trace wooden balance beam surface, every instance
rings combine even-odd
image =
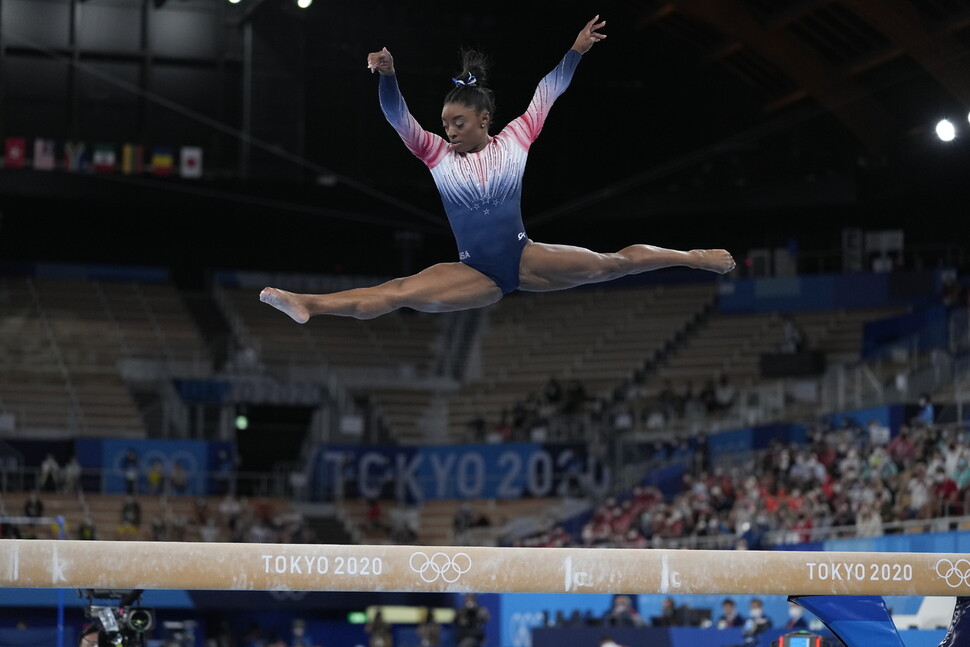
[[[528,592],[665,594],[850,595],[970,595],[970,555],[957,554],[625,549],[371,546],[47,540],[0,540],[0,587],[144,589],[450,592]]]

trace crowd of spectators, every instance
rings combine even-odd
[[[235,461],[227,451],[221,449],[217,457],[217,470],[209,476],[212,488],[225,496],[220,500],[193,496],[189,474],[179,460],[170,461],[167,466],[159,459],[152,460],[146,467],[134,450],[128,449],[120,459],[120,469],[125,495],[115,516],[109,521],[101,506],[101,514],[92,514],[92,495],[85,492],[82,467],[74,455],[61,465],[53,454],[47,454],[38,467],[33,485],[23,503],[22,516],[28,518],[25,523],[12,522],[8,517],[17,517],[21,511],[8,508],[6,501],[0,500],[0,538],[58,537],[62,531],[51,516],[45,516],[44,497],[59,497],[58,515],[64,517],[66,537],[81,539],[132,539],[166,541],[196,540],[265,543],[310,543],[314,538],[304,519],[289,506],[265,497],[253,499],[235,496]],[[65,500],[75,509],[63,510]],[[38,523],[30,523],[28,519],[38,519]],[[143,515],[143,507],[151,511]]]
[[[684,473],[678,488],[636,487],[628,495],[603,501],[581,527],[572,532],[553,524],[539,534],[514,540],[517,545],[651,547],[706,546],[756,549],[779,543],[799,543],[839,536],[873,537],[886,533],[886,523],[898,531],[901,522],[950,518],[970,513],[970,434],[962,427],[934,425],[934,405],[924,395],[913,417],[895,431],[877,422],[818,425],[809,431],[806,444],[773,443],[766,449],[712,468],[703,436],[665,451],[665,461],[684,464]],[[143,474],[129,467],[137,462],[133,459],[123,467],[128,494],[118,512],[117,525],[100,529],[86,508],[77,515],[67,535],[82,538],[137,538],[163,541],[304,542],[313,539],[301,516],[279,512],[265,499],[251,501],[228,494],[212,510],[208,499],[198,498],[192,507],[170,505],[179,489],[178,469],[165,474],[156,462]],[[50,456],[40,465],[38,487],[24,502],[23,516],[44,517],[43,493],[76,491],[79,468],[60,467]],[[368,523],[397,543],[413,543],[419,539],[413,526],[384,519],[377,501],[368,508]],[[467,543],[469,529],[482,524],[467,505],[458,509],[452,526],[457,543]],[[722,394],[712,381],[696,398],[709,413],[732,399],[727,379]],[[694,399],[675,395],[667,384],[656,400],[673,415],[683,415]],[[550,380],[542,400],[570,408],[572,390]],[[2,533],[49,534],[41,525],[25,530],[6,524]],[[143,517],[141,508],[146,492],[163,503]]]
[[[105,528],[98,525],[88,502],[78,501],[76,512],[65,515],[65,533],[67,537],[85,540],[108,539],[131,540],[272,543],[312,543],[316,539],[301,515],[278,501],[263,497],[252,500],[227,494],[213,509],[208,498],[180,499],[192,504],[177,504],[178,499],[167,497],[152,498],[130,494],[124,497],[118,510],[117,523]],[[58,525],[39,521],[46,516],[42,493],[32,490],[24,501],[23,517],[38,519],[38,523],[0,523],[0,536],[7,538],[57,537],[61,531]],[[147,522],[142,507],[153,502],[151,518]]]
[[[552,375],[540,391],[532,393],[502,411],[498,421],[489,421],[479,412],[468,421],[469,441],[474,442],[519,442],[557,440],[587,440],[590,430],[608,429],[613,433],[639,429],[663,429],[674,423],[697,424],[712,417],[720,416],[731,410],[739,400],[739,392],[725,373],[716,378],[710,378],[697,388],[690,379],[677,388],[667,379],[657,393],[648,393],[641,375],[625,380],[611,394],[601,397],[591,396],[582,382],[574,379],[563,383]]]
[[[923,402],[917,416],[893,435],[888,428],[872,420],[864,426],[848,423],[836,428],[822,425],[810,432],[807,445],[775,443],[732,467],[685,471],[678,491],[666,498],[657,487],[636,487],[627,498],[612,498],[599,505],[579,533],[571,534],[558,525],[517,543],[530,546],[556,546],[575,545],[622,547],[729,546],[756,549],[779,543],[789,544],[823,540],[832,536],[876,537],[885,533],[885,525],[893,522],[924,521],[960,516],[970,510],[970,435],[963,427],[926,425],[927,400]]]

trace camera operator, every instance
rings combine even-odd
[[[458,647],[479,647],[485,641],[485,626],[489,619],[488,611],[478,605],[476,595],[466,593],[463,606],[457,610],[454,621],[455,639]]]

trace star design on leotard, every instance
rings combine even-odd
[[[484,215],[489,215],[490,210],[487,208],[483,211]]]
[[[477,210],[480,208],[480,204],[478,203],[474,203],[472,207],[473,210]]]

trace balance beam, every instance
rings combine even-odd
[[[440,592],[498,592],[686,594],[970,596],[970,555],[955,554],[633,549],[451,547],[433,546],[321,545],[55,540],[0,540],[0,587],[132,589],[355,591]]]

